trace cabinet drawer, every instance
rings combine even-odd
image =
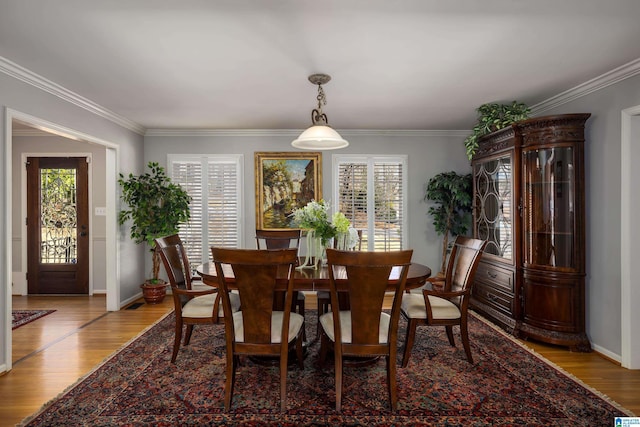
[[[508,293],[513,294],[514,292],[514,272],[510,270],[495,266],[496,265],[480,262],[480,263],[476,272],[475,281],[477,283],[483,283],[495,288],[500,289]]]
[[[513,316],[514,312],[513,308],[514,296],[500,291],[500,290],[490,285],[480,282],[476,282],[474,285],[473,294],[476,299],[489,306],[509,316]]]

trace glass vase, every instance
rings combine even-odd
[[[322,237],[316,236],[315,231],[311,229],[307,231],[306,240],[306,251],[305,260],[303,264],[297,268],[311,268],[318,269],[322,264],[325,253],[326,247],[322,243]]]

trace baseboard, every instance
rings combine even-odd
[[[606,349],[592,343],[592,348],[594,352],[598,354],[598,355],[619,366],[621,366],[621,356],[613,353]]]
[[[139,293],[125,300],[120,302],[120,304],[119,308],[121,309],[142,297],[142,292],[139,292]]]

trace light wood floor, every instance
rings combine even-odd
[[[172,300],[168,298],[160,305],[144,305],[134,310],[122,310],[118,312],[106,312],[104,296],[88,297],[13,297],[13,309],[56,309],[57,311],[43,318],[23,326],[13,331],[13,370],[0,377],[0,426],[12,426],[39,409],[42,405],[59,394],[116,350],[172,309]],[[540,344],[526,343],[539,353],[636,414],[640,414],[640,370],[631,371],[620,367],[595,353],[572,353],[562,348]],[[310,294],[307,299],[307,307],[315,307],[315,299]]]

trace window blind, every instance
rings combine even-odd
[[[240,221],[242,217],[241,196],[242,181],[241,156],[201,156],[195,157],[175,155],[170,155],[168,163],[172,181],[182,186],[193,199],[190,205],[191,217],[189,222],[180,225],[179,233],[184,243],[190,263],[194,266],[210,260],[210,246],[240,247],[241,231]]]
[[[406,197],[405,192],[406,156],[394,157],[362,156],[358,157],[344,156],[336,156],[334,173],[337,178],[334,194],[337,201],[335,209],[345,214],[355,228],[363,231],[362,240],[362,250],[390,251],[403,249],[406,239]]]

